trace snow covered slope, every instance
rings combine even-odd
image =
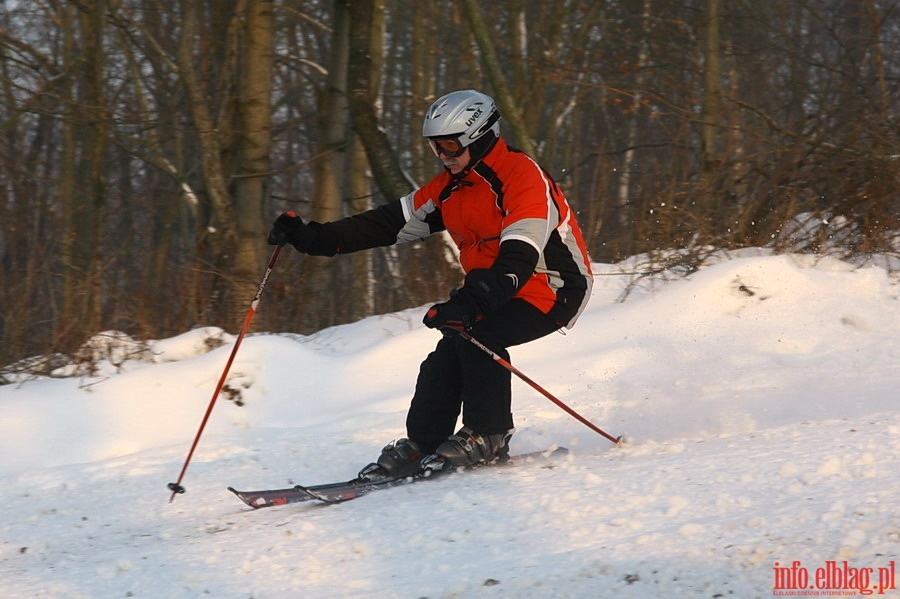
[[[285,597],[698,597],[765,597],[794,592],[801,581],[809,595],[900,596],[894,588],[900,541],[900,284],[880,267],[855,268],[836,260],[749,252],[670,283],[641,279],[620,304],[633,265],[596,265],[595,297],[575,330],[511,350],[517,367],[604,429],[630,441],[617,449],[523,384],[515,382],[516,453],[565,444],[572,453],[549,469],[538,463],[466,473],[431,483],[398,488],[338,506],[291,506],[251,512],[224,489],[324,482],[351,477],[391,439],[402,435],[405,411],[419,363],[438,338],[419,324],[423,309],[372,318],[309,336],[255,335],[244,341],[229,379],[230,394],[220,398],[184,482],[188,492],[169,504],[166,483],[175,479],[232,346],[205,351],[216,330],[204,329],[154,343],[142,359],[111,362],[89,375],[0,386],[0,483],[4,508],[0,528],[0,573],[4,597],[280,598]]]

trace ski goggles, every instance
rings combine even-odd
[[[449,158],[454,158],[459,156],[465,152],[466,148],[460,141],[458,137],[446,138],[428,138],[429,145],[436,156],[440,157],[442,154]]]

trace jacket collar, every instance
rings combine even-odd
[[[475,170],[479,164],[484,164],[492,170],[496,171],[497,165],[501,163],[510,152],[509,148],[502,137],[500,137],[486,155],[473,164],[468,165],[465,169],[455,176],[451,175],[451,179],[460,183],[468,183],[466,180],[471,172]]]

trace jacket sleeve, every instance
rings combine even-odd
[[[436,202],[429,197],[430,189],[426,186],[401,198],[357,215],[326,223],[310,222],[308,226],[315,231],[316,235],[307,252],[312,255],[331,256],[422,239],[434,233],[444,230],[444,224]]]
[[[513,285],[508,300],[525,284],[534,273],[540,256],[537,250],[531,245],[523,241],[513,239],[500,243],[500,252],[491,268],[500,276],[508,277]]]
[[[463,291],[469,295],[480,316],[488,316],[512,298],[530,278],[534,272],[539,256],[533,246],[522,241],[513,240],[501,243],[499,254],[490,268],[472,269],[465,277]]]
[[[309,255],[329,256],[354,252],[375,247],[388,246],[396,243],[398,234],[406,223],[400,199],[359,214],[331,222],[321,223],[311,221],[308,226],[317,233],[308,250]]]

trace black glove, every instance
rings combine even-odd
[[[516,275],[502,275],[493,268],[487,269],[473,269],[466,276],[464,280],[464,287],[459,291],[463,291],[469,296],[471,303],[475,304],[476,312],[483,317],[487,317],[514,296],[518,288]]]
[[[464,287],[451,292],[449,301],[433,305],[427,312],[423,320],[426,327],[440,329],[468,330],[482,317],[478,314],[475,304],[466,292]]]
[[[518,287],[516,277],[508,275],[500,275],[492,269],[474,269],[466,275],[463,287],[451,292],[449,301],[431,306],[422,322],[429,328],[450,328],[460,330],[468,330],[477,322],[487,317],[508,300],[514,296]]]
[[[316,236],[316,232],[303,222],[302,219],[292,212],[285,212],[274,221],[273,226],[267,237],[267,244],[282,246],[289,243],[302,253],[306,253]]]

